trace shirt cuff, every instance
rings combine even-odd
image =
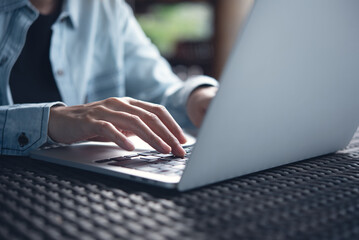
[[[214,87],[218,87],[219,85],[218,81],[210,77],[206,76],[195,76],[190,78],[185,82],[185,84],[183,89],[184,93],[184,96],[183,96],[186,101],[184,106],[186,109],[187,102],[189,97],[193,91],[200,87],[206,86],[210,87],[210,86]]]
[[[195,127],[191,122],[187,115],[187,110],[186,108],[188,99],[191,93],[196,89],[203,86],[211,86],[218,87],[219,83],[214,79],[210,77],[206,76],[195,76],[197,77],[192,77],[187,80],[181,84],[181,87],[169,94],[170,96],[164,105],[169,109],[172,115],[175,119],[181,126],[181,127],[191,129]]]
[[[6,109],[2,109],[0,117],[0,124],[2,124],[1,135],[1,155],[29,155],[29,152],[40,147],[48,141],[48,125],[50,112],[50,108],[56,105],[60,105],[65,106],[65,104],[61,102],[51,102],[53,103],[30,104],[20,104],[8,106]]]

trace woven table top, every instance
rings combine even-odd
[[[359,134],[357,133],[348,147],[338,153],[303,161],[253,174],[183,193],[161,189],[88,172],[19,157],[0,157],[0,239],[161,239],[327,239],[359,239]]]

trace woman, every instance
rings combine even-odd
[[[1,0],[0,7],[0,95],[1,154],[12,155],[24,155],[48,142],[69,143],[86,140],[112,141],[127,150],[133,150],[134,146],[127,137],[133,134],[137,135],[160,152],[184,156],[185,152],[180,144],[186,141],[182,131],[177,122],[184,126],[191,122],[198,127],[210,102],[217,90],[215,80],[205,76],[197,77],[185,82],[180,81],[172,72],[168,64],[160,55],[144,34],[126,3],[120,0],[75,0]]]

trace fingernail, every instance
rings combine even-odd
[[[170,153],[172,150],[172,148],[168,145],[164,143],[163,142],[160,146],[160,148],[162,151],[160,152],[166,153]]]
[[[176,147],[176,151],[172,153],[175,155],[180,157],[184,157],[186,153],[184,149],[179,145],[180,146]]]
[[[186,142],[187,140],[185,135],[183,131],[182,130],[178,132],[177,137],[178,141],[182,144]]]
[[[126,149],[126,150],[131,151],[133,151],[135,148],[134,144],[128,139],[123,143],[125,143]]]
[[[183,135],[181,135],[181,139],[179,139],[179,140],[181,144],[185,144],[187,142],[187,138]]]

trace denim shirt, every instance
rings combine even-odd
[[[9,83],[9,77],[13,66],[20,54],[25,42],[28,29],[40,14],[28,0],[0,0],[0,7],[0,146],[1,154],[8,155],[28,155],[30,151],[39,148],[49,140],[47,134],[50,108],[56,104],[76,105],[104,99],[110,97],[120,97],[127,96],[164,105],[182,126],[190,124],[185,108],[188,97],[193,90],[202,85],[211,85],[216,86],[217,82],[212,78],[201,76],[183,82],[173,74],[169,65],[160,55],[156,48],[145,35],[135,19],[129,6],[123,0],[64,0],[60,15],[52,27],[52,35],[50,51],[50,60],[54,76],[63,101],[62,103],[13,104]]]

